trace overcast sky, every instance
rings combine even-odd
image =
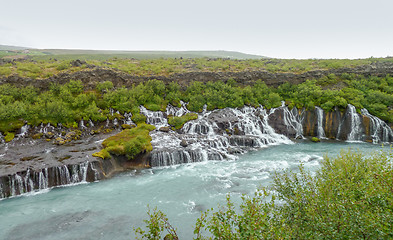
[[[178,0],[105,0],[69,0],[65,1],[55,0],[0,0],[1,12],[0,19],[0,44],[39,48],[100,49],[115,50],[229,50],[280,58],[356,58],[393,56],[393,0],[268,0],[235,0],[200,0],[196,1]]]

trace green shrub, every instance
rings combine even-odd
[[[147,118],[145,118],[147,117],[141,114],[137,113],[135,114],[133,114],[131,118],[132,121],[137,124],[144,123],[145,123]]]

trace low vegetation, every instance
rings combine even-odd
[[[195,224],[194,239],[393,239],[393,177],[392,154],[378,152],[369,158],[358,152],[346,151],[333,159],[327,157],[321,162],[322,168],[315,174],[307,173],[301,165],[298,172],[287,172],[276,175],[272,186],[258,191],[252,196],[243,196],[241,205],[237,208],[228,194],[226,205],[221,207],[217,211],[212,209],[204,212]],[[159,210],[155,209],[148,212],[149,219],[145,220],[146,229],[136,228],[135,232],[140,239],[162,239],[163,234],[167,234],[166,239],[177,239],[176,229],[169,222],[168,218]]]
[[[98,157],[105,159],[110,157],[110,154],[118,156],[123,155],[127,157],[127,159],[131,160],[140,153],[149,152],[153,150],[151,143],[152,139],[148,133],[156,128],[152,125],[141,123],[136,128],[126,129],[119,133],[104,140],[102,144],[104,148],[99,152],[93,154],[93,156]]]
[[[198,115],[194,113],[188,113],[184,115],[179,117],[175,116],[168,116],[168,124],[169,124],[174,127],[175,130],[182,128],[185,123],[189,121],[194,120],[198,118]]]

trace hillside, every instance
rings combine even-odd
[[[5,45],[0,45],[0,58],[10,56],[27,55],[31,56],[35,60],[47,60],[55,58],[59,60],[74,60],[78,59],[83,60],[106,60],[114,58],[152,59],[165,58],[219,58],[242,59],[261,59],[266,57],[261,56],[232,51],[155,51],[134,51],[112,50],[89,50],[67,49],[31,49],[24,47],[9,46]],[[26,50],[26,49],[30,50],[29,55],[21,51]]]

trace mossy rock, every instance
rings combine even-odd
[[[105,151],[111,154],[119,156],[124,155],[130,160],[140,153],[152,151],[153,147],[152,148],[151,141],[152,139],[148,133],[156,128],[152,125],[144,124],[140,124],[136,127],[131,129],[126,129],[119,133],[104,140],[102,146],[105,148],[99,152],[95,153],[93,156],[99,157],[105,159],[105,156],[108,156]]]
[[[92,154],[92,156],[97,157],[104,159],[109,159],[111,156],[109,152],[105,149],[103,149],[100,151]]]
[[[7,132],[5,137],[4,138],[5,142],[9,142],[13,140],[15,136],[15,134],[10,132]]]
[[[320,142],[321,140],[320,139],[316,137],[312,137],[311,141],[314,142]]]
[[[36,134],[35,134],[31,137],[34,139],[40,139],[43,135],[43,133],[38,133]]]
[[[123,124],[121,125],[122,129],[130,129],[135,127],[135,125],[125,124]]]

